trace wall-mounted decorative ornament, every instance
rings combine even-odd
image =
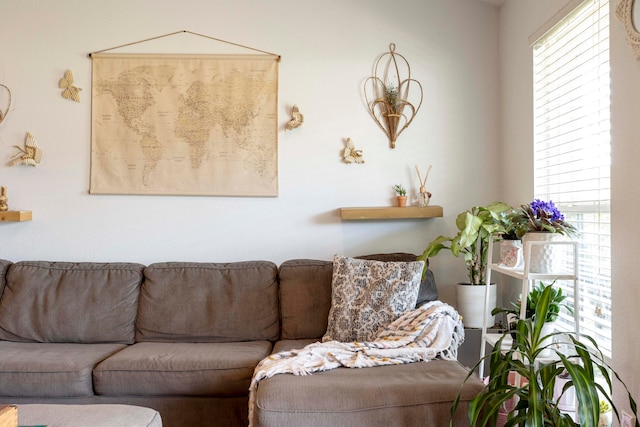
[[[362,150],[356,150],[351,138],[347,138],[345,142],[346,146],[343,152],[343,158],[345,162],[349,164],[356,163],[365,163]]]
[[[303,124],[304,120],[304,116],[300,113],[299,108],[296,104],[292,107],[291,114],[291,119],[287,124],[285,130],[287,131],[292,130],[299,127]]]
[[[414,118],[422,104],[423,96],[422,86],[419,81],[411,78],[410,66],[405,57],[395,52],[395,43],[390,43],[388,52],[380,56],[374,66],[374,75],[366,79],[364,83],[364,94],[370,114],[389,139],[391,148],[395,148],[397,138],[407,128]],[[410,94],[413,101],[410,101]]]
[[[27,132],[25,140],[25,148],[23,149],[18,146],[13,146],[20,151],[13,156],[12,155],[12,160],[9,164],[9,166],[14,166],[20,164],[26,165],[37,166],[41,162],[42,156],[42,150],[38,146],[36,140],[33,135]]]
[[[66,99],[72,100],[80,103],[80,97],[79,93],[82,89],[77,87],[73,85],[74,79],[72,72],[69,70],[67,70],[64,75],[59,82],[59,88],[63,88],[62,96]]]
[[[11,104],[11,92],[9,88],[5,85],[4,84],[0,84],[0,88],[1,88],[8,94],[8,98],[6,102],[6,107],[4,110],[0,105],[0,123],[5,119],[9,111]],[[2,99],[1,95],[0,99]]]
[[[616,16],[623,25],[626,33],[626,38],[632,49],[636,59],[640,59],[640,1],[636,0],[620,0],[616,6],[615,13]]]
[[[0,190],[0,212],[8,211],[9,206],[8,205],[8,198],[6,195],[6,187],[2,186]]]

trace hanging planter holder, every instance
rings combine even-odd
[[[405,57],[395,52],[395,43],[390,43],[388,52],[380,56],[374,65],[374,75],[366,79],[364,83],[364,94],[370,114],[389,139],[391,148],[395,148],[397,139],[413,120],[423,101],[423,91],[420,82],[412,78],[409,64]],[[412,93],[414,102],[410,101],[410,89]]]

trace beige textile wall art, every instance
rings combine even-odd
[[[640,59],[640,34],[639,30],[640,26],[640,0],[620,0],[616,6],[615,15],[623,24],[627,36],[627,40],[631,46],[636,59]]]
[[[139,54],[109,54],[92,54],[92,137],[91,194],[190,195],[213,196],[251,196],[272,197],[278,195],[277,148],[277,110],[278,58],[271,55]]]
[[[412,78],[409,63],[404,56],[395,52],[395,43],[390,43],[389,51],[381,55],[377,60],[374,66],[374,75],[366,79],[364,83],[364,94],[370,114],[389,139],[391,148],[395,148],[398,137],[410,124],[415,117],[422,103],[423,97],[423,91],[420,82]]]

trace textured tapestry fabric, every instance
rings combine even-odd
[[[416,309],[427,302],[438,300],[438,294],[437,287],[433,273],[430,269],[427,268],[421,283],[416,304]],[[400,261],[405,262],[414,261],[418,258],[415,254],[400,252],[394,253],[384,253],[365,255],[354,257],[360,259],[367,259],[387,262],[392,261]]]
[[[327,330],[322,340],[326,342],[331,340],[344,342],[359,341],[370,341],[374,339],[379,330],[383,329],[403,314],[415,307],[421,280],[423,261],[403,262],[385,262],[350,258],[336,255],[333,262],[332,289],[332,297]]]

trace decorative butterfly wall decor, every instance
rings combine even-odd
[[[12,155],[12,160],[9,164],[9,166],[14,166],[20,164],[26,165],[37,166],[41,162],[42,156],[42,150],[38,146],[36,140],[33,135],[27,132],[25,140],[25,149],[23,149],[18,146],[13,146],[20,151],[13,156]]]
[[[74,81],[73,75],[71,71],[67,70],[64,75],[64,76],[59,82],[59,88],[63,88],[62,96],[66,99],[72,100],[80,103],[80,98],[79,93],[82,89],[77,87],[73,85]]]
[[[0,109],[0,123],[5,119],[9,111],[11,104],[11,92],[9,88],[5,85],[4,84],[0,84],[1,88],[5,89],[8,94],[8,99],[6,107],[4,110]]]
[[[349,164],[354,163],[365,163],[362,150],[356,150],[352,141],[351,138],[346,138],[346,146],[343,152],[343,158],[345,162]]]
[[[297,105],[292,106],[291,114],[292,118],[287,124],[285,128],[286,131],[292,130],[299,127],[303,124],[304,120],[304,116],[301,114]]]

